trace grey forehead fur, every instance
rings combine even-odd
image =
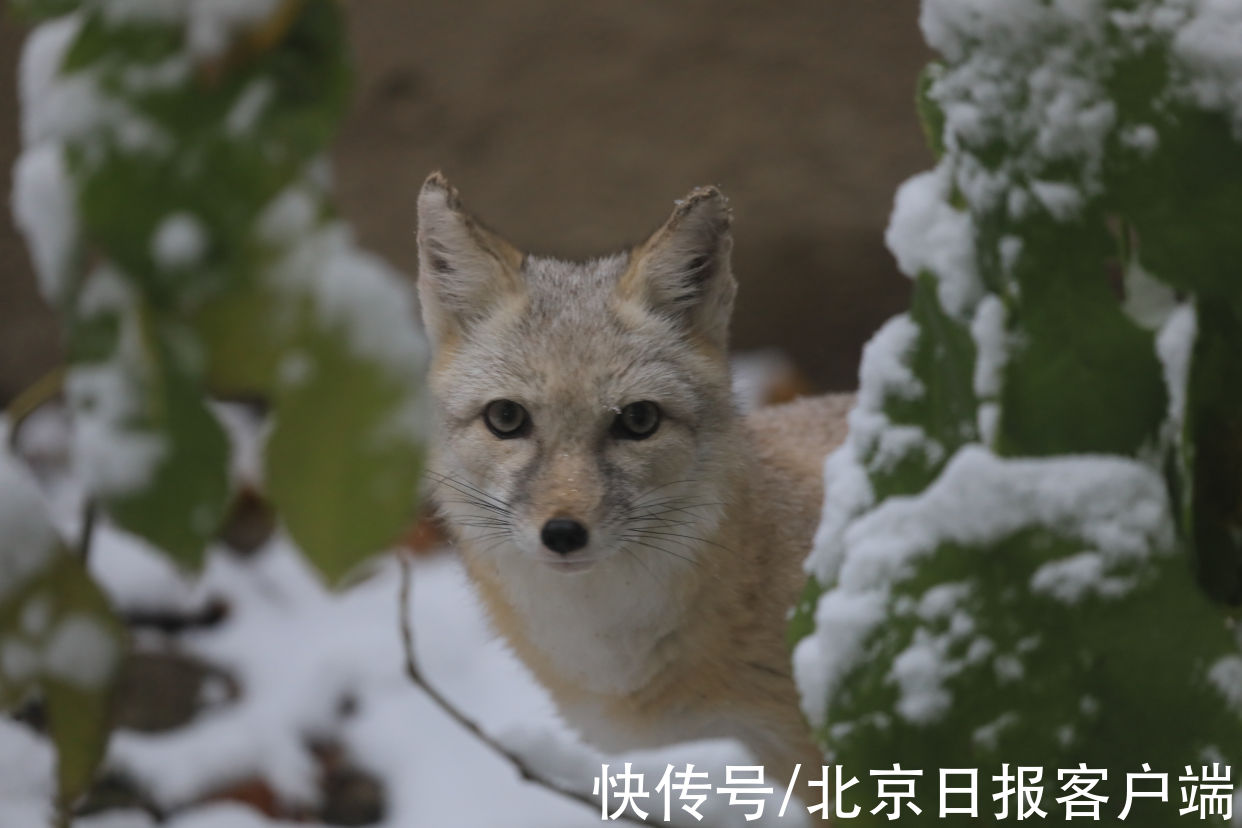
[[[618,279],[628,266],[631,255],[628,250],[619,253],[582,262],[572,262],[549,257],[527,256],[523,263],[522,275],[530,302],[528,318],[537,324],[580,310],[599,311],[612,295]]]
[[[616,284],[630,264],[631,252],[624,251],[580,263],[535,255],[524,258],[521,276],[525,301],[519,316],[504,323],[484,321],[474,329],[466,347],[476,355],[470,363],[488,366],[483,372],[470,371],[455,375],[460,403],[472,398],[475,404],[508,391],[509,387],[537,394],[553,377],[569,381],[587,392],[627,386],[690,407],[683,412],[698,422],[711,417],[712,400],[689,396],[685,390],[695,375],[701,384],[707,377],[702,360],[686,344],[672,319],[650,314],[634,330],[615,313]],[[464,420],[473,414],[472,407],[455,412]],[[616,404],[625,400],[600,400],[591,404]]]

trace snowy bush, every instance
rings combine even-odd
[[[271,413],[262,466],[263,485],[289,534],[331,580],[394,539],[409,518],[422,458],[421,383],[424,353],[405,289],[385,264],[359,250],[331,209],[325,151],[342,111],[349,81],[340,5],[332,0],[22,0],[16,10],[42,23],[30,34],[20,65],[23,151],[14,170],[14,213],[29,245],[44,296],[61,313],[70,357],[63,386],[72,417],[74,470],[103,516],[193,568],[231,508],[230,445],[212,398],[259,400]],[[0,464],[0,705],[13,706],[41,688],[60,757],[61,797],[67,801],[83,790],[106,739],[106,698],[124,641],[103,599],[48,519],[37,490],[6,448]]]
[[[811,583],[794,619],[795,663],[805,711],[830,760],[864,780],[872,769],[925,768],[917,799],[926,820],[938,816],[936,768],[979,768],[982,792],[1004,764],[1043,767],[1049,817],[1062,818],[1060,769],[1086,765],[1109,773],[1093,792],[1110,798],[1101,813],[1115,817],[1125,802],[1126,777],[1146,763],[1171,775],[1215,761],[1242,767],[1242,650],[1229,611],[1242,601],[1242,280],[1242,6],[1231,0],[924,0],[919,23],[941,57],[920,83],[920,108],[938,164],[901,186],[886,241],[914,283],[912,309],[884,326],[865,350],[849,441],[827,461],[825,513],[808,566]],[[1162,826],[1177,809],[1176,780],[1168,805],[1139,800],[1126,822]],[[1001,811],[983,792],[980,816]]]

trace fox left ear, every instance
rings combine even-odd
[[[679,201],[669,219],[634,252],[633,264],[622,279],[619,288],[623,295],[636,299],[655,312],[677,319],[690,330],[703,336],[723,351],[727,348],[728,325],[737,284],[731,272],[731,210],[725,197],[717,188],[699,187]]]
[[[478,321],[488,316],[503,299],[522,290],[520,275],[523,254],[502,238],[484,227],[462,207],[458,193],[437,171],[427,178],[418,198],[419,294],[425,327],[435,343],[466,332]]]

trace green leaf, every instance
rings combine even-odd
[[[1242,604],[1242,360],[1242,321],[1226,305],[1202,300],[1197,303],[1197,331],[1187,391],[1187,419],[1180,451],[1187,476],[1184,485],[1183,530],[1192,541],[1199,583],[1213,598],[1234,605]]]
[[[86,790],[103,756],[111,725],[108,713],[121,657],[127,645],[124,629],[96,584],[57,538],[31,479],[7,453],[0,458],[0,575],[5,576],[0,582],[0,706],[13,707],[37,691],[43,694],[51,736],[58,753],[59,800],[68,805]]]
[[[183,330],[168,323],[160,325],[146,306],[132,295],[82,319],[74,330],[74,367],[68,378],[70,400],[79,418],[94,425],[95,452],[114,452],[115,463],[142,467],[130,473],[139,479],[118,481],[96,478],[91,481],[104,507],[120,526],[146,539],[190,568],[199,566],[207,542],[214,537],[223,518],[229,494],[227,437],[202,396],[194,339]],[[107,271],[93,278],[116,281],[119,277]],[[87,290],[107,291],[113,288],[97,284]]]
[[[1013,267],[1021,299],[1010,311],[1019,341],[1004,369],[998,448],[1008,455],[1035,455],[1100,452],[1131,455],[1156,442],[1167,411],[1167,398],[1152,335],[1125,315],[1120,298],[1109,287],[1106,264],[1113,253],[1113,243],[1100,216],[1089,214],[1080,225],[1068,225],[1047,216],[1037,216],[1011,229],[1023,239],[1022,254]],[[998,235],[987,242],[999,247],[1002,238]]]
[[[316,332],[303,339],[294,357],[308,374],[302,381],[289,382],[278,398],[273,427],[267,447],[266,462],[269,493],[293,537],[331,582],[337,580],[367,556],[393,543],[411,520],[423,461],[421,446],[413,442],[400,419],[411,414],[411,388],[390,375],[385,368],[352,355],[343,332]]]
[[[26,21],[36,21],[60,16],[75,10],[82,5],[82,0],[11,0],[10,9],[19,19]]]
[[[925,139],[935,159],[939,160],[945,151],[944,136],[945,121],[944,114],[931,94],[939,69],[939,65],[933,63],[924,68],[918,77],[916,96],[916,106]]]
[[[1053,800],[1055,769],[1077,767],[1079,762],[1108,770],[1109,779],[1096,792],[1111,797],[1103,812],[1115,816],[1124,802],[1126,777],[1146,761],[1157,771],[1176,773],[1186,764],[1199,764],[1205,751],[1221,751],[1220,760],[1236,766],[1242,759],[1242,722],[1207,674],[1214,664],[1237,653],[1235,637],[1195,586],[1179,556],[1171,555],[1124,574],[1141,584],[1121,599],[1088,596],[1075,606],[1025,588],[1040,565],[1082,552],[1082,540],[1031,528],[984,549],[945,544],[896,585],[885,617],[828,713],[828,727],[818,735],[829,744],[832,760],[861,777],[870,769],[891,768],[895,761],[908,768],[981,768],[981,790],[993,789],[985,780],[1007,763],[1044,768],[1044,809],[1059,821],[1064,812]],[[895,663],[913,645],[947,635],[952,641],[943,658],[964,665],[943,684],[952,701],[942,716],[930,722],[911,721],[900,712],[898,688],[892,677]],[[974,634],[952,638],[953,614],[929,620],[902,606],[917,607],[933,588],[946,584],[970,584],[970,593],[957,610],[973,624]],[[1169,804],[1138,805],[1125,824],[1159,827],[1170,825]],[[923,779],[915,800],[926,816],[938,813],[938,789],[934,779]],[[889,821],[864,811],[857,824],[876,827]],[[975,825],[974,819],[949,815],[935,825]],[[973,645],[992,648],[971,664],[969,653]],[[981,795],[981,814],[992,803]]]
[[[913,400],[895,396],[885,400],[884,410],[892,424],[914,426],[922,429],[928,441],[908,452],[890,468],[870,468],[872,484],[878,498],[919,492],[939,474],[941,468],[960,446],[978,439],[976,420],[977,403],[973,389],[973,371],[975,348],[969,329],[946,313],[939,304],[936,278],[924,272],[915,281],[910,316],[919,328],[918,337],[908,359],[909,367],[925,391]],[[926,446],[935,447],[930,455]]]

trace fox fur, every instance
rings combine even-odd
[[[845,437],[848,395],[805,399],[742,417],[735,409],[727,351],[728,325],[737,286],[731,271],[731,210],[715,187],[698,188],[677,203],[669,219],[642,244],[617,254],[577,263],[524,254],[471,217],[440,173],[428,177],[419,196],[420,303],[434,353],[430,377],[437,429],[430,466],[433,496],[495,626],[550,694],[567,722],[601,750],[617,751],[701,738],[732,737],[744,743],[772,774],[786,778],[797,761],[817,768],[822,760],[800,711],[785,635],[787,616],[806,580],[802,569],[822,508],[822,459]],[[641,439],[619,438],[616,423],[626,405],[653,402],[660,412],[656,430]],[[527,414],[523,434],[502,437],[485,422],[490,402],[512,400]],[[585,546],[558,553],[541,541],[541,530],[553,519],[570,520],[585,530]]]

